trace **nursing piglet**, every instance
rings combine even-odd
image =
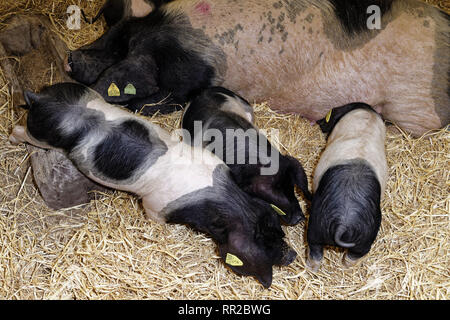
[[[253,109],[247,101],[238,95],[222,87],[211,87],[200,92],[195,98],[191,100],[183,116],[182,127],[188,131],[191,144],[200,145],[213,152],[228,165],[237,184],[250,195],[258,197],[270,203],[283,222],[290,225],[294,225],[305,219],[295,194],[295,186],[299,187],[305,197],[310,200],[311,196],[306,175],[301,164],[294,157],[281,155],[277,149],[273,147],[267,139],[253,124]]]
[[[380,115],[375,112],[369,105],[361,103],[355,103],[332,109],[325,119],[319,121],[322,131],[329,134],[327,145],[320,159],[314,174],[313,188],[314,192],[307,231],[307,239],[309,250],[307,263],[310,268],[317,269],[323,256],[323,246],[328,245],[337,246],[349,249],[343,261],[347,266],[353,264],[360,258],[368,253],[377,235],[381,221],[380,201],[382,197],[386,186],[387,172],[387,165],[385,153],[385,125]]]
[[[297,255],[283,240],[284,234],[277,218],[268,204],[258,199],[254,199],[240,189],[234,182],[226,165],[211,153],[200,148],[194,148],[172,137],[163,129],[125,110],[106,103],[98,93],[82,85],[71,83],[63,83],[44,88],[39,94],[25,93],[26,106],[29,110],[26,127],[16,125],[10,137],[12,143],[27,142],[39,147],[57,149],[65,153],[86,176],[105,186],[133,193],[142,197],[144,210],[148,218],[161,222],[187,224],[195,229],[208,234],[218,243],[220,255],[233,270],[240,274],[255,276],[265,287],[269,287],[272,280],[272,265],[288,265]]]

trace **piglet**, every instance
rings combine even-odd
[[[323,246],[328,245],[337,246],[348,249],[347,253],[344,258],[344,264],[348,266],[355,264],[357,260],[368,253],[377,235],[381,221],[380,202],[386,186],[387,172],[387,165],[385,153],[385,125],[380,115],[375,112],[369,105],[362,103],[353,103],[338,108],[332,109],[325,119],[318,121],[323,133],[330,133],[326,148],[321,157],[314,173],[313,188],[314,193],[307,231],[307,239],[309,250],[307,264],[312,270],[317,270],[323,256]]]
[[[284,235],[278,219],[273,214],[272,208],[265,202],[251,197],[235,184],[228,168],[221,160],[206,150],[192,147],[172,137],[163,129],[121,108],[109,104],[96,92],[82,85],[73,83],[62,83],[45,88],[38,94],[26,92],[25,99],[29,110],[26,127],[15,126],[9,140],[14,144],[26,142],[42,148],[57,149],[67,155],[81,172],[91,179],[105,186],[133,193],[141,197],[146,215],[150,219],[160,222],[187,224],[195,229],[208,234],[218,243],[220,255],[231,268],[239,274],[255,276],[267,289],[272,283],[272,265],[288,265],[297,255],[283,240]]]
[[[250,195],[258,197],[270,203],[283,222],[289,225],[294,225],[305,219],[295,194],[295,184],[307,199],[311,199],[306,175],[301,164],[294,157],[281,155],[279,151],[273,147],[264,135],[253,125],[254,119],[252,107],[245,99],[227,89],[220,87],[212,87],[201,91],[190,101],[183,117],[182,126],[188,135],[185,140],[189,141],[193,145],[201,145],[214,153],[228,165],[237,184]]]

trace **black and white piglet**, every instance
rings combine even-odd
[[[294,225],[305,219],[294,191],[295,186],[299,187],[305,197],[310,200],[311,196],[306,175],[301,164],[294,157],[281,155],[277,149],[273,147],[267,139],[253,124],[253,109],[247,101],[238,95],[222,87],[213,87],[200,91],[190,102],[183,116],[182,127],[189,132],[190,141],[192,145],[201,145],[214,153],[229,166],[237,184],[250,195],[258,197],[270,203],[285,224]]]
[[[323,256],[323,246],[328,245],[338,246],[349,249],[343,261],[347,266],[352,265],[360,258],[368,253],[377,235],[381,221],[380,202],[385,189],[387,176],[387,165],[385,153],[385,125],[380,115],[375,112],[369,105],[361,103],[354,103],[337,108],[332,109],[325,119],[319,121],[322,131],[329,134],[326,148],[321,157],[314,173],[313,188],[314,192],[308,224],[307,239],[309,250],[307,263],[310,268],[317,269]]]
[[[278,218],[274,216],[270,205],[243,192],[234,182],[227,166],[213,154],[201,148],[194,148],[170,136],[167,131],[125,110],[107,103],[98,93],[82,85],[71,83],[63,83],[44,88],[39,94],[26,92],[25,99],[29,110],[26,127],[16,125],[10,137],[12,143],[28,142],[39,147],[58,149],[64,152],[85,175],[98,183],[113,188],[137,194],[142,197],[144,209],[147,217],[159,222],[187,224],[195,229],[208,234],[218,243],[220,255],[233,270],[239,274],[255,276],[267,288],[272,282],[272,265],[288,265],[297,255],[283,240],[284,235]]]

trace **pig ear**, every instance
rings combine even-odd
[[[305,172],[302,166],[298,160],[292,157],[288,156],[285,156],[289,159],[290,163],[290,166],[288,172],[290,175],[292,183],[296,185],[302,192],[304,196],[307,200],[311,201],[312,197],[312,196],[308,188],[308,180]]]
[[[35,103],[39,101],[40,99],[40,95],[29,91],[25,91],[24,93],[24,97],[26,104],[30,107]]]

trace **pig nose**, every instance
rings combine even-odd
[[[72,53],[73,52],[69,51],[64,64],[65,71],[68,73],[72,72],[72,63],[73,65],[72,57]]]

